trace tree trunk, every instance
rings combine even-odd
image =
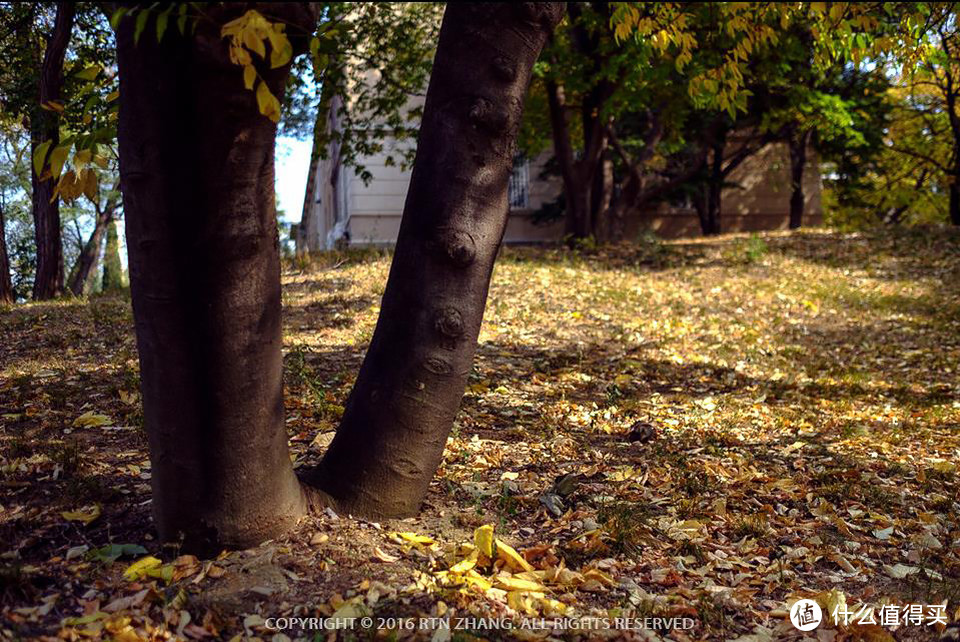
[[[149,27],[135,45],[133,19],[123,18],[117,36],[121,98],[118,133],[131,289],[140,362],[142,396],[152,464],[153,513],[162,540],[181,540],[187,549],[209,554],[225,546],[250,546],[285,531],[303,515],[307,505],[289,460],[283,410],[280,269],[274,190],[274,149],[276,125],[259,113],[254,92],[244,88],[242,69],[229,61],[227,44],[220,36],[220,26],[254,6],[269,19],[285,23],[296,51],[303,51],[319,17],[315,3],[237,4],[209,5],[191,37],[169,28],[160,44]],[[290,65],[271,70],[257,58],[259,74],[276,97],[283,91]]]
[[[709,176],[705,190],[705,208],[701,217],[701,227],[704,235],[716,235],[721,233],[721,221],[722,191],[725,177],[724,166],[724,153],[726,145],[726,133],[722,132],[716,139],[712,145],[712,156]]]
[[[951,181],[949,185],[949,211],[951,223],[956,226],[960,226],[960,183],[957,182],[960,180],[960,173],[950,177]]]
[[[95,273],[103,243],[104,237],[112,220],[117,203],[116,196],[111,196],[107,201],[102,209],[97,204],[95,227],[80,253],[70,276],[68,286],[71,292],[76,296],[81,296],[85,293],[90,282],[90,275]],[[118,245],[116,227],[114,223],[112,232],[115,244]],[[120,186],[115,186],[114,191],[118,190]],[[119,253],[117,258],[119,262]]]
[[[63,291],[64,267],[58,199],[54,197],[55,180],[51,177],[42,179],[32,171],[32,209],[34,221],[37,263],[33,293],[34,300],[53,299]],[[40,71],[39,86],[39,104],[31,117],[31,153],[35,152],[37,146],[46,141],[51,141],[44,162],[45,166],[52,151],[59,143],[59,112],[54,109],[41,107],[59,101],[63,79],[63,64],[75,14],[75,4],[71,2],[58,2],[53,32],[47,43]]]
[[[111,219],[106,223],[106,240],[104,252],[102,283],[102,292],[115,292],[123,289],[122,263],[120,255],[117,222]]]
[[[5,218],[4,214],[5,206],[2,195],[0,195],[0,304],[9,304],[14,302],[14,295],[10,272],[10,267],[5,235]]]
[[[809,131],[804,133],[792,135],[789,140],[789,148],[791,168],[791,190],[789,224],[789,229],[796,229],[801,228],[805,202],[803,184],[803,178],[806,161],[806,156],[809,139]]]
[[[295,240],[297,254],[320,251],[321,243],[319,228],[320,223],[316,205],[317,172],[321,158],[321,145],[329,117],[330,101],[329,90],[321,89],[318,93],[319,102],[316,119],[314,125],[310,162],[307,179],[303,209]]]
[[[587,182],[581,179],[578,162],[574,158],[566,116],[565,94],[563,87],[552,81],[547,81],[546,86],[554,147],[554,151],[560,165],[565,199],[565,235],[571,238],[582,238],[586,236],[586,221],[588,216],[589,194]]]
[[[563,3],[449,3],[446,8],[422,120],[415,164],[377,327],[337,434],[319,467],[305,475],[307,482],[318,485],[338,509],[373,518],[407,516],[417,512],[438,465],[471,369],[493,265],[507,221],[507,188],[522,107],[532,68],[550,30],[562,17]]]

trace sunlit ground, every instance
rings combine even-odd
[[[192,638],[246,634],[270,638],[262,620],[285,615],[530,616],[680,616],[696,620],[693,631],[668,633],[673,639],[779,639],[802,636],[783,618],[793,598],[814,596],[825,608],[945,603],[948,620],[960,617],[960,484],[960,237],[944,230],[910,233],[886,230],[872,237],[822,232],[723,237],[706,241],[641,245],[582,253],[553,249],[507,249],[497,264],[474,371],[438,476],[419,519],[380,525],[328,514],[311,519],[288,538],[206,564],[157,545],[149,518],[149,470],[137,385],[137,361],[128,301],[122,298],[19,306],[0,314],[0,558],[1,628],[28,636],[101,637],[170,633]],[[284,277],[287,422],[297,467],[315,461],[329,441],[374,327],[389,265],[388,254],[372,251],[327,256],[289,267]],[[469,557],[475,529],[487,523],[534,566],[529,572],[506,560],[460,573],[450,567]],[[924,624],[882,629],[840,627],[840,636],[896,634],[897,639],[934,639],[939,627]],[[140,577],[122,572],[147,551],[172,570]],[[428,536],[432,543],[389,534],[398,531]],[[144,550],[103,549],[110,543],[143,546]]]

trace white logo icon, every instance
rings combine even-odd
[[[820,607],[815,601],[808,599],[801,599],[794,604],[790,611],[790,619],[794,627],[802,631],[810,631],[818,627],[822,620],[822,612]]]

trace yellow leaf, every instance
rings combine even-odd
[[[268,34],[271,44],[271,68],[276,68],[288,63],[292,56],[292,46],[286,36],[281,30],[284,25],[274,25],[274,28],[269,30]]]
[[[101,514],[101,509],[98,503],[90,506],[84,507],[75,511],[65,511],[61,513],[62,517],[69,521],[78,521],[85,524],[89,524],[98,518]]]
[[[98,414],[91,410],[77,417],[71,424],[75,427],[98,427],[111,424],[113,420],[108,415]]]
[[[497,539],[496,542],[497,552],[497,556],[504,561],[507,566],[515,570],[520,570],[532,572],[535,569],[514,549],[501,540]]]
[[[374,556],[381,561],[391,563],[398,561],[399,557],[395,556],[384,551],[378,547],[374,547]]]
[[[495,582],[498,587],[513,591],[542,591],[547,589],[541,584],[535,581],[504,575],[500,575],[495,578]]]
[[[493,546],[494,548],[494,539],[493,535],[494,527],[491,525],[485,525],[475,529],[474,542],[476,547],[480,554],[492,559],[494,556]]]
[[[392,535],[405,541],[415,544],[428,546],[434,543],[434,540],[430,537],[421,535],[411,532],[394,532]]]
[[[593,579],[609,587],[615,586],[616,584],[610,576],[599,570],[594,568],[588,570],[583,573],[584,580],[588,580]]]
[[[244,29],[241,35],[244,46],[251,51],[257,54],[263,59],[266,55],[266,51],[264,43],[254,29]]]
[[[466,573],[475,567],[477,562],[476,556],[475,555],[457,563],[450,567],[449,571],[453,573],[457,573],[461,574]]]
[[[83,182],[83,194],[92,202],[96,202],[98,194],[98,181],[97,174],[93,171],[89,169],[85,169],[85,178]]]
[[[253,89],[256,78],[256,73],[255,68],[251,65],[245,65],[243,69],[243,75],[245,88],[249,90]]]
[[[73,164],[76,168],[82,168],[90,162],[92,155],[92,151],[89,149],[82,150],[78,150],[74,155]]]
[[[471,569],[463,578],[467,583],[478,587],[485,591],[492,588],[492,583],[476,571]]]
[[[268,117],[274,122],[279,122],[280,116],[280,105],[278,100],[270,91],[265,82],[262,81],[257,85],[256,96],[260,113]]]
[[[150,572],[159,569],[162,565],[162,561],[155,557],[151,556],[145,556],[132,564],[123,572],[123,576],[126,580],[131,581],[142,579],[148,576]]]

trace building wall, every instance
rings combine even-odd
[[[363,159],[363,164],[374,177],[368,185],[350,168],[340,168],[339,182],[330,180],[331,172],[337,169],[332,162],[323,163],[317,177],[329,185],[319,191],[323,213],[320,218],[328,227],[339,218],[335,211],[338,200],[345,211],[346,227],[351,245],[383,245],[395,242],[409,182],[409,172],[386,164],[386,153]],[[724,189],[721,212],[721,227],[724,232],[784,229],[788,226],[790,190],[788,147],[783,144],[771,144],[747,160],[731,174],[728,181],[738,186]],[[530,161],[529,209],[511,211],[504,239],[508,243],[530,243],[556,241],[563,236],[563,220],[546,225],[533,225],[532,212],[557,197],[561,189],[560,178],[542,179],[540,174],[549,155],[545,154]],[[627,220],[626,231],[628,240],[649,229],[661,237],[670,238],[700,235],[699,221],[695,210],[662,203],[655,210],[638,213]],[[811,150],[804,176],[806,208],[804,226],[822,224],[821,181],[817,159]]]

